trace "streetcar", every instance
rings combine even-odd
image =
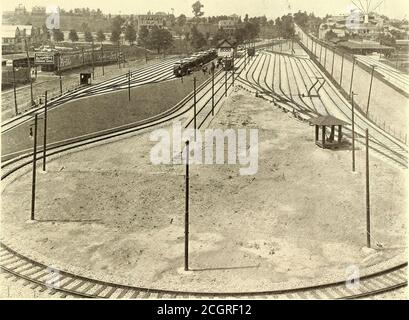
[[[176,77],[181,77],[186,75],[190,73],[194,70],[199,68],[217,58],[217,51],[214,49],[210,49],[210,50],[198,52],[189,57],[176,62],[173,68],[173,72]]]

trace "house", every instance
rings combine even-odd
[[[3,52],[20,52],[26,50],[26,45],[28,46],[31,44],[32,38],[34,34],[34,30],[32,25],[1,25],[2,43],[2,48]]]

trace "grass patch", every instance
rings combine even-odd
[[[124,90],[72,101],[49,111],[48,116],[48,143],[59,141],[127,124],[154,116],[172,107],[190,93],[193,89],[193,76],[184,77],[184,82],[178,79],[161,83],[145,85],[131,89],[131,101],[128,100],[128,91]],[[30,123],[20,126],[2,135],[2,155],[33,147],[33,143],[29,136]],[[202,72],[196,72],[195,75],[199,85],[205,81],[208,76],[204,76]],[[42,145],[42,137],[43,129],[41,119],[38,130],[39,145]]]

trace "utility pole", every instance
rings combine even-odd
[[[186,141],[186,157],[185,188],[185,249],[185,253],[184,270],[187,271],[189,270],[188,258],[189,252],[189,151],[189,141]]]
[[[101,53],[102,69],[102,73],[103,77],[105,75],[104,66],[104,51],[102,41],[101,44]]]
[[[233,53],[232,68],[232,86],[234,86],[234,82],[235,78],[234,80],[235,72],[235,60],[234,51]]]
[[[328,49],[326,45],[325,49],[324,62],[324,70],[326,67],[327,53],[327,49]]]
[[[18,107],[17,103],[16,86],[16,80],[15,71],[14,60],[12,63],[13,79],[13,84],[14,100],[15,110],[15,114],[18,115]]]
[[[92,77],[94,81],[95,79],[95,71],[94,56],[94,41],[93,39],[91,45],[92,43]]]
[[[30,60],[28,47],[27,44],[26,36],[24,36],[24,40],[26,52],[27,60],[27,65],[29,74],[30,86],[31,104],[32,105],[34,105],[35,104],[33,96],[33,88],[31,74],[31,64]]]
[[[47,171],[46,170],[46,158],[47,140],[47,113],[48,109],[47,92],[46,90],[44,95],[45,99],[44,110],[44,124],[43,143],[43,172]]]
[[[334,48],[333,53],[332,65],[331,72],[331,76],[333,77],[334,64],[335,54],[335,50]]]
[[[342,88],[343,69],[344,65],[344,53],[342,53],[342,59],[341,66],[340,81],[339,83]]]
[[[129,69],[128,76],[128,98],[130,102],[131,100],[131,72]]]
[[[33,137],[34,141],[33,144],[33,163],[32,184],[32,189],[31,210],[31,221],[35,220],[35,199],[36,179],[36,172],[37,152],[37,130],[38,118],[38,114],[35,114],[34,131]]]
[[[322,59],[322,44],[320,44],[320,55],[319,60],[322,65],[321,61]]]
[[[352,72],[351,74],[350,89],[349,91],[351,97],[352,92],[353,80],[354,76],[355,62],[355,55],[353,58]]]
[[[367,231],[366,229],[367,235],[367,247],[370,248],[371,246],[371,241],[370,230],[371,232],[370,223],[370,199],[369,178],[369,132],[367,128],[366,130],[366,211]]]
[[[212,75],[212,116],[214,116],[214,70],[213,68]]]
[[[60,95],[62,95],[63,91],[62,79],[61,72],[61,57],[59,53],[58,56],[58,69],[59,77],[60,91]]]
[[[119,69],[121,68],[120,59],[120,44],[118,39],[117,48],[117,60]]]
[[[227,89],[228,91],[227,86],[227,70],[225,70],[225,97],[227,97]]]
[[[372,66],[371,78],[370,83],[368,96],[367,107],[366,114],[368,118],[369,112],[370,101],[372,88],[374,74],[375,68],[377,66],[373,65]]]
[[[352,93],[352,171],[355,172],[355,112],[354,101],[354,97],[355,93],[353,91]]]
[[[194,86],[194,132],[195,142],[196,140],[196,131],[197,127],[196,118],[197,108],[196,110],[197,106],[196,93],[196,78],[195,76],[193,80]]]

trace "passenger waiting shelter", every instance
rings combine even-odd
[[[335,148],[339,148],[342,144],[342,126],[347,125],[348,123],[331,115],[327,115],[323,116],[319,116],[310,120],[310,123],[315,126],[315,144],[324,149],[328,148],[330,149]],[[337,140],[335,140],[335,127],[338,127],[338,133]],[[327,127],[330,127],[329,135],[327,137]],[[321,140],[319,132],[321,128]]]
[[[91,83],[91,73],[80,73],[80,85],[90,85]]]

